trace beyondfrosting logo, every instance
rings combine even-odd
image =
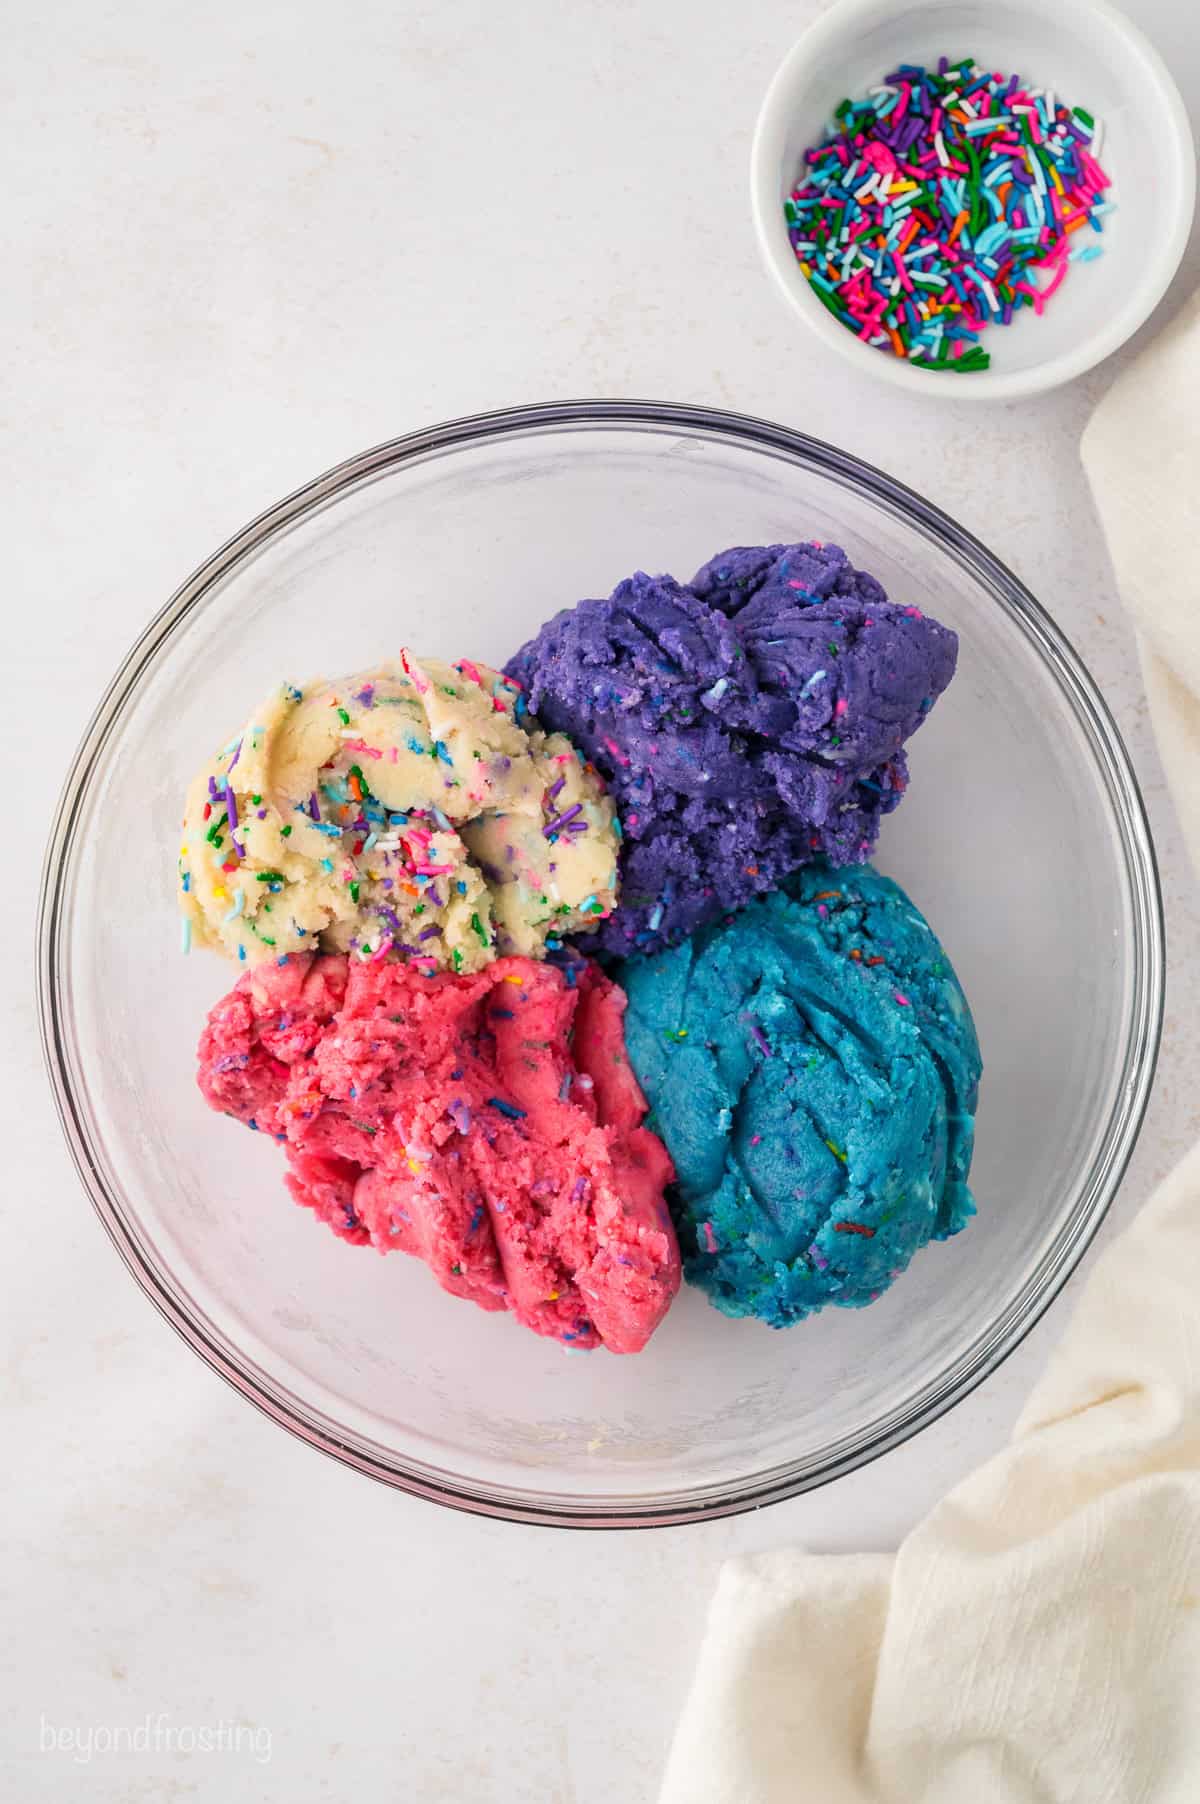
[[[272,1759],[272,1736],[269,1728],[228,1720],[206,1723],[173,1722],[167,1712],[149,1713],[137,1724],[96,1723],[77,1725],[57,1725],[41,1713],[39,1728],[39,1753],[69,1755],[75,1764],[86,1765],[95,1757],[129,1754],[221,1755],[248,1758],[263,1766]]]

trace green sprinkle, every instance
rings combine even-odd
[[[359,899],[359,882],[356,880],[352,880],[349,885],[350,894],[353,903],[357,904]]]
[[[453,949],[452,956],[453,967],[456,972],[461,971],[463,961],[461,952],[457,947]]]
[[[336,711],[343,726],[349,727],[350,723],[350,717],[348,713],[344,708],[339,706]]]
[[[847,1156],[846,1152],[838,1147],[832,1140],[826,1139],[824,1142],[830,1152],[843,1164],[847,1163]]]
[[[488,936],[481,923],[478,913],[471,914],[470,921],[471,927],[485,947],[489,944]]]
[[[274,882],[283,883],[285,880],[283,873],[276,870],[269,870],[264,872],[256,873],[256,881],[263,883],[270,883]]]
[[[286,837],[290,836],[293,830],[292,826],[289,824],[280,829],[280,837]]]

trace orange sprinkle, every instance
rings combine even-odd
[[[888,328],[888,335],[891,341],[896,355],[902,358],[907,355],[903,342],[895,329]]]
[[[948,244],[954,244],[969,220],[969,212],[961,211],[957,216],[947,239]]]
[[[813,899],[819,901],[830,899],[840,899],[842,892],[831,890],[826,890],[815,895]]]

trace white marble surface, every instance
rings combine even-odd
[[[7,959],[2,1060],[10,1228],[2,1281],[3,1427],[12,1479],[0,1545],[4,1614],[0,1795],[17,1799],[310,1801],[361,1796],[499,1804],[640,1804],[651,1797],[718,1563],[727,1553],[800,1540],[817,1548],[890,1547],[939,1492],[1001,1441],[1065,1314],[1062,1301],[1001,1372],[943,1422],[870,1469],[767,1513],[701,1528],[608,1536],[523,1529],[455,1516],[380,1489],[307,1451],[235,1398],[161,1323],[112,1253],[59,1144],[37,1051],[30,950],[40,843],[74,742],[101,686],[146,618],[211,546],[264,505],[343,455],[412,426],[502,403],[597,392],[698,400],[776,416],[903,474],[989,542],[1051,607],[1090,663],[1133,749],[1158,837],[1173,954],[1162,1065],[1144,1134],[1106,1233],[1125,1219],[1200,1128],[1193,1088],[1200,1045],[1196,901],[1149,738],[1138,670],[1077,462],[1077,434],[1111,367],[1046,400],[991,412],[912,403],[820,362],[766,283],[752,243],[745,194],[749,134],[761,89],[817,0],[749,0],[734,10],[673,0],[364,1],[346,10],[305,1],[53,0],[8,12],[0,87],[9,172],[3,319],[6,544],[14,549],[0,731],[17,855],[0,902]],[[242,1723],[241,1753],[71,1753],[62,1734],[136,1728],[149,1716],[167,1732]],[[1138,0],[1136,14],[1172,60],[1194,113],[1200,114],[1200,51],[1186,0]]]

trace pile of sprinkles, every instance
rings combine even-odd
[[[830,313],[865,342],[927,369],[966,373],[988,369],[991,360],[979,337],[988,326],[1008,323],[1026,306],[1040,314],[1073,263],[1093,260],[1103,254],[1099,243],[1080,245],[1076,235],[1085,225],[1102,234],[1110,179],[1098,161],[1103,129],[1084,108],[1067,106],[1049,89],[1025,86],[1019,76],[986,71],[969,57],[954,63],[942,56],[935,70],[905,63],[861,100],[843,99],[827,137],[805,152],[806,173],[785,204],[789,236],[805,277]]]

